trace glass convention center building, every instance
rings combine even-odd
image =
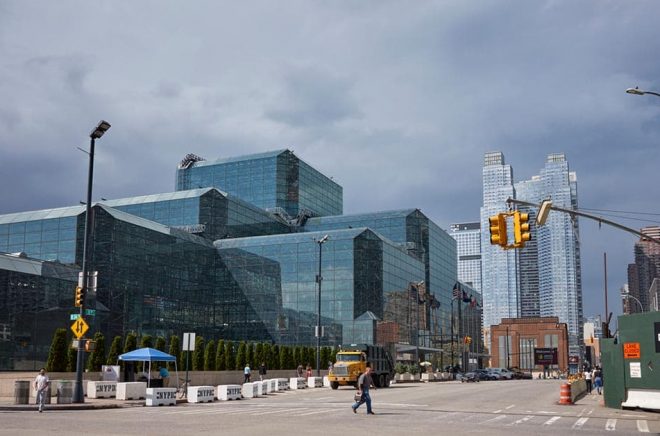
[[[343,216],[343,187],[298,158],[290,149],[211,161],[190,154],[177,166],[175,192],[103,201],[92,205],[93,223],[89,255],[90,269],[98,272],[96,290],[88,294],[85,304],[91,334],[100,330],[108,340],[128,332],[167,337],[193,331],[207,339],[265,341],[277,344],[314,345],[318,311],[318,282],[320,249],[322,346],[356,342],[380,344],[401,352],[419,347],[422,352],[435,350],[442,338],[449,338],[452,291],[457,275],[456,240],[416,209]],[[71,325],[70,314],[76,313],[73,296],[82,259],[85,207],[71,207],[0,215],[0,369],[31,369],[45,362],[54,329]],[[327,234],[328,239],[321,245],[317,242]]]

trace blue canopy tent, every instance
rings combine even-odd
[[[140,348],[142,349],[137,349],[119,356],[118,359],[122,361],[132,361],[147,362],[149,363],[148,378],[148,386],[150,386],[151,378],[151,362],[174,362],[177,381],[177,389],[178,387],[178,373],[176,357],[152,348]]]

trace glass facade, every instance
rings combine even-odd
[[[177,192],[103,201],[92,206],[93,220],[89,250],[89,270],[98,272],[97,290],[88,294],[84,306],[97,312],[87,319],[91,333],[102,331],[107,340],[131,332],[167,337],[191,330],[208,339],[216,338],[302,345],[315,345],[318,301],[319,238],[327,234],[330,238],[321,246],[321,312],[324,346],[350,342],[382,344],[394,351],[398,345],[436,348],[451,328],[452,289],[457,279],[456,241],[417,209],[342,216],[342,187],[285,150],[212,162],[199,161],[197,157],[183,162],[177,172]],[[53,297],[34,291],[28,299],[42,299],[34,311],[52,310],[58,327],[67,327],[73,308],[74,283],[82,260],[85,206],[0,215],[0,252],[27,253],[25,262],[67,272],[67,278],[35,273],[32,278],[17,277],[16,267],[0,264],[0,296],[7,309],[0,327],[0,338],[27,338],[20,343],[33,344],[36,333],[42,334],[41,318],[36,315],[20,323],[33,325],[32,334],[16,322],[24,309],[16,304],[17,283],[27,283],[28,289],[54,289]],[[0,369],[12,369],[30,357],[32,364],[46,360],[47,347],[34,345],[27,355],[13,345],[0,349]],[[43,341],[51,341],[53,328]]]
[[[58,328],[66,327],[70,323],[69,316],[73,302],[74,287],[77,281],[78,270],[59,264],[0,254],[0,370],[37,370],[44,366],[54,332]]]
[[[490,244],[490,232],[482,232],[482,276],[484,327],[488,328],[493,325],[499,324],[502,318],[520,318],[520,293],[518,269],[518,250],[503,250],[500,246]],[[507,211],[506,199],[515,198],[513,184],[513,171],[510,165],[505,165],[503,153],[493,152],[485,154],[483,172],[483,205],[481,209],[481,228],[490,229],[488,217]]]
[[[450,225],[450,235],[457,241],[457,260],[458,280],[470,286],[480,293],[482,289],[481,282],[481,237],[480,222],[474,223],[462,223]]]
[[[244,200],[262,209],[274,211],[280,210],[289,217],[297,217],[300,213],[310,215],[335,215],[343,213],[343,191],[342,187],[298,158],[289,149],[212,161],[199,161],[182,165],[177,170],[176,191],[210,187],[215,187]]]
[[[179,228],[212,240],[224,238],[242,237],[269,234],[287,233],[291,230],[287,224],[277,220],[274,216],[242,200],[222,192],[214,188],[192,190],[105,201],[104,204],[119,210],[172,227]]]

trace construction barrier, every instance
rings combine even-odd
[[[571,388],[570,384],[566,383],[563,383],[560,388],[560,397],[559,404],[564,405],[572,405],[573,403],[571,399]]]

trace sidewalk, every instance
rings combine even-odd
[[[53,403],[44,405],[44,411],[81,410],[90,410],[109,409],[127,407],[141,407],[145,405],[145,400],[118,400],[111,398],[105,398],[95,399],[85,398],[84,403],[68,404],[56,404],[56,397],[52,397]],[[30,404],[14,404],[14,397],[0,397],[0,411],[38,411],[37,406],[34,402],[34,398],[30,398]]]

